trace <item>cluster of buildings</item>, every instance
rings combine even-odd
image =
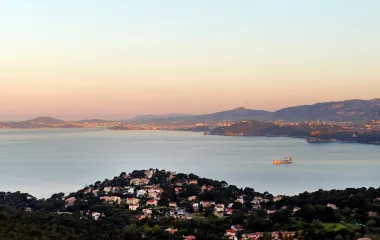
[[[148,169],[143,172],[144,176],[137,177],[132,174],[127,174],[120,176],[130,183],[122,187],[112,185],[112,181],[100,183],[87,187],[83,190],[85,197],[77,198],[75,194],[71,194],[62,198],[65,203],[66,211],[58,214],[73,214],[69,207],[73,207],[77,201],[87,201],[88,197],[93,196],[97,197],[101,204],[110,204],[114,206],[124,205],[135,217],[137,221],[154,216],[189,220],[195,217],[205,216],[200,213],[206,210],[219,218],[228,217],[234,214],[236,208],[236,204],[241,204],[247,206],[252,206],[251,212],[259,210],[263,211],[267,214],[268,218],[281,209],[288,209],[294,213],[301,211],[301,207],[292,206],[291,208],[287,206],[283,206],[279,209],[267,208],[267,203],[281,201],[282,196],[263,195],[259,196],[247,196],[243,194],[239,195],[228,204],[224,204],[212,201],[200,200],[199,195],[188,196],[177,202],[169,201],[162,202],[160,201],[164,193],[164,188],[167,189],[168,185],[164,187],[159,184],[152,184],[152,179],[159,170],[155,169]],[[201,192],[211,191],[215,188],[206,184],[200,184],[196,179],[187,179],[180,183],[171,183],[171,180],[176,177],[176,173],[162,170],[167,177],[167,181],[175,194],[179,195],[192,185],[197,185],[201,190]],[[256,240],[263,236],[262,232],[247,233],[241,225],[233,225],[224,231],[226,239]],[[271,232],[272,239],[279,239],[283,236],[293,237],[296,232]],[[87,211],[84,216],[97,220],[105,215],[101,212]],[[164,230],[170,234],[175,234],[180,230],[172,228],[168,228]],[[329,203],[326,206],[338,211],[338,207],[333,204]],[[186,239],[195,239],[195,236],[182,236]],[[377,216],[377,212],[369,212],[369,216]],[[380,198],[375,198],[374,201],[380,201]],[[32,209],[28,208],[24,211],[32,211]]]
[[[240,225],[234,225],[230,227],[232,228],[227,230],[226,231],[225,235],[228,239],[237,240],[238,240],[237,235],[238,233],[242,233],[245,229]],[[271,232],[270,234],[272,239],[277,240],[284,239],[285,236],[289,237],[289,239],[293,239],[294,235],[295,237],[296,232],[285,231],[283,232],[279,232],[275,231],[277,232]],[[264,237],[264,233],[262,232],[256,232],[252,233],[245,233],[241,234],[241,236],[240,240],[257,240],[260,238]]]

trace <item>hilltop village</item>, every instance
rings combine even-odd
[[[379,239],[380,229],[380,189],[368,188],[325,191],[321,190],[313,193],[306,192],[294,197],[282,196],[274,196],[268,193],[259,193],[249,187],[242,189],[227,183],[199,177],[193,174],[185,174],[155,169],[133,171],[128,174],[124,172],[110,180],[99,181],[76,192],[65,195],[61,193],[54,194],[48,199],[37,199],[25,193],[0,193],[0,232],[3,239],[158,239],[254,239],[357,239],[369,236],[373,239]]]

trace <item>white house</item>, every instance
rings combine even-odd
[[[199,204],[198,203],[194,203],[193,202],[192,207],[194,211],[194,212],[198,212],[199,210]]]
[[[224,208],[224,204],[217,204],[214,209],[216,212],[223,212],[225,207]]]
[[[242,226],[240,225],[232,225],[231,228],[232,230],[237,231],[243,231],[244,230]]]
[[[297,207],[296,206],[293,210],[293,213],[295,213],[301,210],[301,208]]]
[[[204,207],[208,207],[216,204],[214,203],[216,202],[210,201],[201,201],[200,204],[201,205]]]
[[[142,197],[146,195],[147,193],[147,191],[145,190],[138,190],[136,195],[138,196],[136,197]]]
[[[135,188],[134,187],[130,187],[130,189],[129,187],[127,193],[130,194],[134,194],[135,190]]]
[[[101,215],[101,213],[96,212],[92,212],[92,214],[91,214],[94,220],[98,220],[98,219]]]
[[[152,210],[150,209],[143,209],[142,212],[145,216],[150,216],[152,214]]]
[[[336,205],[328,203],[327,206],[328,207],[329,207],[335,210],[339,208],[336,207]]]

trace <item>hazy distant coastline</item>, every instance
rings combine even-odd
[[[230,110],[201,115],[172,114],[166,115],[142,115],[128,120],[114,121],[96,119],[76,121],[67,121],[49,117],[39,117],[34,119],[18,122],[13,121],[0,123],[0,128],[13,129],[32,129],[55,128],[65,129],[76,128],[94,128],[101,127],[117,131],[140,130],[175,130],[199,132],[206,132],[211,135],[236,136],[277,136],[309,138],[308,143],[346,142],[372,144],[378,145],[380,141],[380,98],[370,100],[349,100],[337,102],[328,102],[284,108],[274,112],[270,112],[262,110],[254,110],[241,107]]]

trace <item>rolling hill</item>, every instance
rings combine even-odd
[[[131,121],[138,123],[175,124],[177,123],[186,124],[192,124],[199,122],[235,121],[246,120],[269,121],[276,121],[280,120],[287,121],[312,121],[316,120],[339,121],[344,121],[348,120],[355,121],[368,121],[376,119],[380,121],[380,97],[379,99],[365,100],[351,100],[330,102],[318,103],[311,105],[303,105],[284,108],[274,112],[249,109],[242,107],[230,110],[224,111],[201,115],[189,115],[179,116],[181,115],[166,117],[153,115],[152,117],[146,116],[143,118],[136,118]]]
[[[240,107],[235,109],[224,111],[207,114],[201,115],[178,115],[166,117],[153,115],[149,118],[146,114],[143,119],[137,117],[133,119],[127,121],[139,123],[172,124],[192,124],[198,122],[207,122],[230,121],[238,121],[246,119],[263,120],[270,119],[273,113],[267,111],[261,110],[255,110],[249,109],[242,107]]]
[[[352,100],[329,102],[318,103],[311,105],[303,105],[284,108],[274,112],[249,109],[241,107],[230,110],[200,115],[173,114],[161,115],[141,115],[124,122],[141,124],[152,123],[156,125],[191,125],[200,122],[214,122],[226,121],[237,122],[243,120],[268,121],[299,121],[297,122],[321,120],[332,121],[346,121],[369,122],[372,120],[380,120],[380,98],[369,100]],[[106,121],[98,119],[75,121],[66,121],[57,119],[50,117],[39,117],[37,118],[20,122],[6,122],[0,123],[0,127],[11,128],[30,128],[53,127],[75,127],[86,122],[95,123],[116,123],[113,121]]]
[[[305,105],[285,108],[277,111],[274,114],[274,120],[296,121],[313,120],[321,120],[338,121],[351,120],[366,121],[376,119],[380,119],[380,99],[374,99],[370,100],[350,100],[334,102],[329,102],[319,103],[311,105]]]

